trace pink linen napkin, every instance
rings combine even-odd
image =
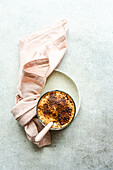
[[[51,144],[51,139],[49,131],[43,138],[40,142],[35,142],[35,138],[39,132],[43,129],[43,127],[36,116],[36,105],[39,99],[41,93],[46,82],[46,79],[52,72],[57,66],[60,62],[64,55],[67,47],[67,40],[66,38],[67,24],[66,20],[62,20],[52,25],[46,27],[28,36],[21,39],[20,42],[20,68],[18,81],[18,85],[17,87],[18,93],[16,97],[15,104],[11,111],[14,116],[16,120],[18,120],[21,125],[24,126],[26,134],[29,140],[36,144],[40,147]]]

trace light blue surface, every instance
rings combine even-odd
[[[56,0],[25,0],[27,1],[19,0],[0,0],[0,112],[1,116],[0,121],[0,135],[1,139],[0,144],[0,170],[57,170],[106,170],[113,169],[113,1],[111,0]],[[60,132],[52,132],[52,145],[41,149],[29,142],[25,135],[23,128],[15,121],[10,111],[14,104],[14,100],[16,93],[16,89],[19,66],[19,39],[39,29],[48,24],[50,24],[61,19],[62,18],[66,18],[68,22],[68,48],[65,56],[58,68],[59,69],[65,72],[73,78],[77,83],[80,89],[82,99],[81,108],[78,116],[68,128]]]

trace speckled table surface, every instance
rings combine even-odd
[[[76,170],[106,170],[113,169],[113,89],[113,1],[109,0],[97,0],[93,1],[89,0],[72,0],[68,1],[62,0],[32,0],[17,0],[13,1],[9,0],[0,0],[0,112],[1,116],[0,121],[0,170],[34,170],[38,169],[43,170]],[[52,132],[52,142],[51,146],[39,149],[37,146],[28,141],[26,137],[23,129],[14,119],[10,111],[14,104],[14,100],[16,93],[16,87],[19,68],[19,39],[24,36],[37,30],[48,24],[50,24],[61,19],[62,18],[66,18],[68,22],[68,48],[65,56],[58,68],[59,69],[65,72],[73,78],[77,82],[80,89],[82,99],[80,112],[77,117],[68,128],[60,132]]]

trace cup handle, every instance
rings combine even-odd
[[[38,135],[35,137],[35,141],[38,142],[42,139],[49,130],[53,124],[53,122],[51,122],[45,126],[42,130],[43,131],[40,131]]]

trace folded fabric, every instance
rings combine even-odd
[[[57,66],[59,64],[65,53],[67,46],[66,32],[67,30],[67,23],[64,19],[52,25],[46,27],[28,36],[21,39],[20,42],[20,68],[18,81],[18,85],[17,87],[18,93],[16,97],[15,104],[11,111],[14,116],[16,120],[18,120],[21,125],[24,126],[26,134],[29,140],[36,144],[40,147],[51,144],[51,139],[49,131],[40,142],[35,142],[35,138],[39,132],[43,129],[43,127],[36,116],[36,105],[39,99],[41,93],[46,82],[46,79],[52,72]]]

